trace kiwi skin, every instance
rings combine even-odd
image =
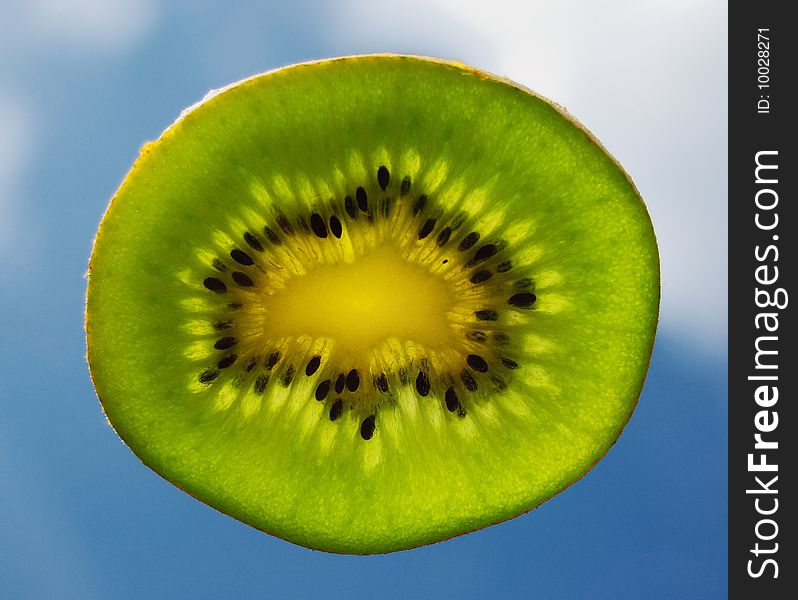
[[[157,141],[145,145],[129,176],[112,199],[106,214],[110,213],[119,196],[123,195],[130,182],[143,167],[149,156],[174,135],[179,132],[180,126],[185,118],[220,94],[263,76],[259,75],[211,93],[199,103],[184,111],[176,122],[165,131]],[[634,184],[617,160],[609,154],[595,137],[561,107],[539,96],[533,92],[504,78],[498,77],[452,62],[424,58],[423,60],[452,66],[483,79],[510,85],[549,104],[578,129],[610,158],[631,186],[644,212],[645,208]],[[96,376],[93,358],[102,353],[103,349],[100,343],[95,344],[91,311],[92,299],[91,275],[97,256],[97,240],[101,239],[107,223],[105,217],[100,226],[89,266],[89,287],[87,301],[86,323],[89,367],[101,403],[105,409],[106,400],[100,390],[104,387]],[[301,544],[311,548],[339,553],[383,553],[402,548],[377,549],[368,547],[361,552],[356,548],[335,548],[326,543],[313,544],[313,540],[304,539]],[[606,453],[615,442],[628,421],[640,395],[644,381],[641,377],[635,390],[634,401],[624,421],[618,429],[613,441],[576,479],[583,477]],[[370,61],[381,58],[417,59],[398,55],[384,54],[378,55],[345,57],[331,61],[316,61],[286,68],[285,70],[300,69],[319,63],[343,61]],[[190,486],[184,486],[178,479],[165,476],[164,471],[152,467],[152,460],[146,460],[140,456],[141,461],[165,479],[204,503],[207,499]],[[505,521],[528,511],[574,483],[575,479],[564,487],[542,498],[533,506],[529,506],[515,513],[498,516],[494,521],[481,523],[477,528]],[[129,441],[124,422],[116,423],[112,414],[107,412],[110,424],[135,453],[139,444]],[[257,526],[248,519],[242,518],[247,524],[278,537],[283,537],[283,531]],[[238,519],[242,514],[233,507],[229,510],[215,502],[211,506]],[[659,264],[657,259],[656,304],[659,307]],[[643,373],[647,371],[653,345],[653,333]],[[445,538],[424,540],[405,547],[428,544]],[[296,537],[287,535],[283,538],[296,544]],[[469,531],[455,531],[451,538]]]

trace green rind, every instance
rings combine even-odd
[[[260,529],[304,546],[345,553],[375,553],[413,547],[477,529],[530,510],[580,477],[606,453],[628,421],[641,390],[654,339],[659,299],[659,264],[653,229],[640,197],[626,174],[587,132],[555,106],[509,83],[455,64],[409,57],[371,56],[307,64],[268,73],[231,86],[185,114],[153,144],[147,145],[113,200],[103,220],[91,259],[87,311],[88,355],[93,380],[111,424],[144,463],[197,498]],[[183,356],[162,356],[168,342],[177,349],[191,340],[181,329],[179,301],[196,294],[178,275],[216,226],[230,222],[230,207],[251,200],[251,176],[278,171],[289,181],[320,177],[342,166],[341,150],[349,148],[370,159],[379,150],[396,157],[409,147],[449,158],[465,181],[493,181],[492,197],[505,199],[511,214],[524,215],[534,209],[537,242],[542,250],[536,269],[567,272],[566,282],[537,290],[542,304],[532,317],[536,335],[552,340],[572,339],[536,355],[536,363],[522,372],[528,414],[505,417],[499,424],[477,410],[471,414],[485,439],[501,439],[501,446],[458,444],[421,418],[409,438],[394,446],[389,430],[363,445],[353,431],[351,449],[343,447],[329,455],[309,453],[315,441],[298,435],[294,425],[305,413],[288,402],[258,422],[229,411],[214,412],[185,390],[190,371]],[[565,301],[570,309],[551,315],[546,309],[547,292]],[[220,172],[219,163],[246,166]],[[415,111],[402,112],[402,103],[417,103]],[[542,374],[552,386],[541,385]]]

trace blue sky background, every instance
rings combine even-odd
[[[306,0],[266,3],[158,2],[154,0],[30,0],[24,3],[0,0],[0,306],[5,317],[0,389],[0,596],[14,598],[335,598],[369,594],[387,598],[722,598],[726,596],[726,271],[726,5],[718,1],[581,2],[343,1],[334,5]],[[249,75],[301,60],[374,51],[406,52],[455,59],[507,76],[559,102],[587,125],[630,171],[650,208],[660,241],[663,264],[662,322],[647,385],[631,423],[609,455],[585,478],[542,507],[510,522],[441,544],[388,556],[348,557],[309,551],[259,533],[193,500],[142,466],[105,423],[85,366],[83,320],[86,267],[93,237],[107,202],[146,140],[154,139],[184,109],[208,91]]]

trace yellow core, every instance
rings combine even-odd
[[[392,337],[421,344],[431,349],[444,347],[451,342],[447,312],[453,305],[452,288],[446,281],[419,265],[411,263],[392,247],[372,248],[367,254],[357,257],[353,263],[325,264],[313,268],[304,275],[290,279],[284,288],[264,299],[265,325],[269,334],[279,336],[307,335],[333,338],[340,349],[350,354],[364,355]]]

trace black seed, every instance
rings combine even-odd
[[[414,206],[413,210],[413,214],[416,215],[424,209],[426,205],[427,201],[427,196],[422,194],[418,198]]]
[[[405,176],[402,181],[400,187],[400,195],[403,197],[409,194],[411,187],[411,180],[409,176]]]
[[[449,241],[451,234],[451,229],[448,227],[444,227],[446,228],[442,229],[437,238],[437,245],[442,247]]]
[[[358,208],[365,213],[369,212],[368,211],[368,204],[367,195],[365,189],[360,185],[356,190],[356,200]]]
[[[519,367],[518,363],[510,359],[504,358],[502,358],[501,361],[504,366],[509,369],[515,369]]]
[[[346,376],[342,373],[338,375],[338,376],[335,382],[334,389],[338,394],[342,393],[345,387],[346,383]]]
[[[341,415],[343,408],[343,404],[342,399],[339,398],[334,402],[330,408],[329,415],[329,420],[334,421]]]
[[[474,262],[480,262],[485,260],[495,255],[499,248],[494,244],[486,244],[478,249],[475,254],[473,258]]]
[[[258,360],[257,358],[251,358],[244,368],[245,372],[249,372],[252,371],[257,364]]]
[[[261,252],[265,251],[260,241],[250,232],[246,232],[243,237],[246,243],[252,248],[257,251]]]
[[[223,337],[217,341],[214,345],[214,349],[220,350],[229,349],[237,343],[237,339],[234,337]]]
[[[494,377],[491,377],[491,381],[494,385],[497,390],[500,391],[505,389],[506,387],[506,383],[500,378],[496,376],[492,376]]]
[[[477,284],[483,283],[489,280],[492,276],[492,271],[483,269],[475,272],[470,279],[470,283]]]
[[[480,343],[484,342],[487,338],[487,334],[481,331],[477,330],[473,330],[467,334],[467,338],[473,341],[480,342]]]
[[[340,239],[342,236],[342,226],[341,222],[337,216],[333,215],[330,217],[329,224],[330,230],[336,238]]]
[[[288,387],[292,381],[295,373],[294,365],[289,365],[282,377],[281,382],[284,387]]]
[[[271,243],[276,246],[282,244],[281,240],[277,234],[277,233],[273,231],[270,227],[264,225],[263,231]]]
[[[232,354],[227,356],[226,356],[219,360],[217,364],[217,369],[222,369],[226,368],[230,366],[235,362],[237,358],[237,354]]]
[[[239,303],[231,303],[227,305],[228,307],[229,308],[235,310],[241,309],[243,306],[243,304]]]
[[[253,259],[249,255],[242,251],[238,249],[233,249],[230,253],[231,257],[237,262],[242,265],[246,266],[250,266],[254,264]]]
[[[388,169],[384,166],[379,166],[377,173],[377,177],[378,183],[381,189],[385,191],[390,181],[390,175]]]
[[[330,390],[331,384],[331,380],[327,379],[319,383],[315,391],[315,397],[317,401],[321,401],[325,399],[328,394]]]
[[[471,374],[467,369],[463,369],[460,375],[462,381],[466,390],[473,392],[478,389],[477,383]]]
[[[226,320],[224,321],[217,321],[213,323],[213,326],[215,330],[220,331],[227,329],[228,329],[233,326],[232,325],[232,321]]]
[[[351,196],[345,196],[345,209],[347,213],[353,220],[357,218],[357,209],[355,204]]]
[[[475,370],[482,373],[487,372],[488,368],[488,364],[481,356],[473,354],[469,354],[466,360],[467,364]]]
[[[398,372],[400,383],[405,386],[408,382],[408,376],[407,371],[404,367],[400,367]]]
[[[220,259],[216,258],[212,261],[212,263],[213,267],[222,272],[226,271],[227,267]]]
[[[318,355],[311,358],[306,367],[305,372],[307,376],[311,376],[319,369],[321,360],[321,356]]]
[[[498,332],[494,334],[494,339],[497,344],[502,345],[506,345],[511,341],[508,335],[502,332]]]
[[[287,235],[293,235],[294,231],[293,227],[288,220],[284,215],[280,215],[276,217],[276,221],[278,225],[283,231]]]
[[[361,425],[360,430],[361,437],[365,440],[370,440],[374,434],[375,426],[375,416],[371,415],[364,420]]]
[[[514,286],[518,289],[524,289],[529,287],[533,284],[532,279],[528,278],[524,278],[515,282]]]
[[[436,220],[430,217],[424,224],[420,230],[418,234],[418,239],[420,240],[425,238],[431,233],[435,226]]]
[[[535,294],[528,292],[522,292],[524,293],[519,293],[512,296],[508,299],[508,303],[513,306],[521,308],[528,308],[532,306],[535,302],[536,298]]]
[[[251,278],[247,275],[241,272],[236,271],[232,273],[232,278],[239,286],[246,287],[250,287],[255,285]]]
[[[274,351],[266,358],[265,366],[267,370],[272,370],[277,363],[281,359],[281,355],[279,351]]]
[[[358,389],[360,381],[359,375],[357,369],[353,369],[349,371],[346,377],[346,386],[349,391],[352,392],[356,391]]]
[[[254,391],[261,396],[264,392],[267,385],[269,381],[269,375],[259,375],[256,379],[254,385]]]
[[[474,313],[478,320],[487,321],[498,321],[498,313],[494,310],[489,310],[479,310]]]
[[[464,251],[469,249],[475,245],[480,238],[480,234],[477,232],[471,232],[462,240],[458,247],[458,251]]]
[[[451,387],[446,390],[445,395],[445,401],[447,409],[451,412],[455,412],[460,406],[460,404],[454,389],[455,388]]]
[[[326,225],[322,217],[317,213],[313,213],[310,218],[310,224],[313,231],[316,236],[320,238],[327,238],[328,236]]]
[[[511,261],[504,261],[497,266],[497,271],[500,273],[504,273],[508,271],[512,268],[512,264]]]
[[[221,280],[211,277],[207,277],[203,282],[204,286],[208,289],[217,293],[224,293],[228,290],[226,286]]]
[[[381,373],[377,378],[375,384],[379,391],[383,393],[388,393],[388,382],[385,373]]]
[[[199,379],[200,383],[206,384],[210,383],[217,378],[219,374],[218,370],[209,369],[204,371],[204,372],[200,374]]]
[[[419,371],[415,383],[416,389],[419,395],[423,397],[427,396],[430,390],[430,383],[427,374],[422,371]]]

